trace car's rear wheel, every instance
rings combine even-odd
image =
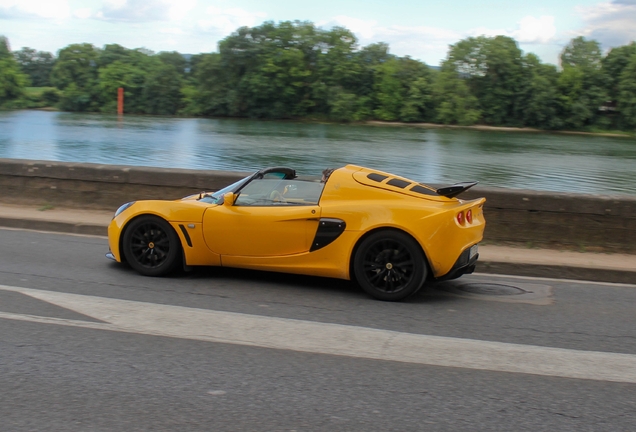
[[[156,216],[146,215],[133,220],[125,231],[122,245],[123,251],[127,261],[133,269],[146,276],[163,276],[174,270],[179,261],[181,254],[181,248],[179,239],[173,228],[164,220]]]
[[[427,268],[424,255],[419,245],[409,236],[404,233],[396,231],[379,231],[365,238],[357,249],[354,258],[354,274],[359,285],[370,295],[378,299],[386,301],[398,301],[414,294],[422,287],[427,275]]]

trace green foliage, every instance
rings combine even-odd
[[[37,51],[31,48],[23,47],[22,49],[13,53],[14,56],[19,65],[22,72],[23,73],[29,76],[31,85],[35,87],[47,87],[51,85],[50,80],[50,75],[55,62],[53,55],[49,52]]]
[[[278,23],[267,22],[255,27],[241,27],[220,42],[218,52],[186,56],[174,51],[155,53],[145,49],[130,49],[113,43],[99,49],[89,44],[72,44],[62,49],[57,57],[26,47],[12,54],[6,38],[0,36],[0,105],[4,107],[39,107],[55,105],[63,110],[115,112],[117,104],[117,88],[125,88],[125,112],[167,115],[224,116],[259,118],[309,118],[351,122],[373,119],[407,122],[437,122],[456,125],[471,125],[478,122],[500,126],[526,126],[545,129],[593,130],[636,127],[636,43],[614,48],[604,58],[598,42],[580,37],[571,40],[561,54],[562,71],[541,62],[536,55],[522,53],[515,40],[505,36],[466,38],[451,46],[440,70],[433,70],[421,61],[390,54],[386,42],[360,47],[354,34],[346,28],[321,29],[310,22],[286,21]],[[29,81],[45,90],[24,90]]]
[[[188,63],[183,55],[175,51],[170,52],[160,52],[156,57],[164,64],[173,66],[180,75],[185,76]]]
[[[477,98],[471,94],[470,90],[463,77],[461,78],[453,63],[447,60],[443,66],[435,81],[433,97],[437,108],[437,116],[436,121],[443,124],[454,124],[466,126],[475,124],[481,117]]]
[[[145,108],[142,95],[146,78],[146,72],[140,68],[129,63],[125,63],[121,60],[117,60],[99,70],[99,78],[100,98],[103,102],[101,109],[104,112],[116,113],[117,107],[118,88],[124,88],[124,100],[125,112],[132,113],[145,113]]]
[[[329,99],[330,109],[329,114],[329,118],[336,121],[343,122],[361,121],[369,119],[372,115],[371,108],[371,101],[369,97],[363,96],[358,96],[351,92],[347,92],[340,87],[332,87]]]
[[[147,55],[139,50],[132,50],[124,47],[118,44],[106,44],[99,54],[99,57],[97,61],[98,66],[100,69],[108,66],[116,62],[127,64],[137,65],[143,62],[147,56]]]
[[[91,44],[84,43],[82,44],[73,44],[61,50],[51,73],[51,83],[59,89],[64,91],[59,105],[62,110],[75,111],[92,111],[97,110],[100,104],[99,98],[98,69],[99,50]]]
[[[181,91],[185,98],[183,112],[192,115],[223,116],[231,115],[228,100],[231,96],[226,86],[229,79],[221,62],[221,55],[217,53],[197,55],[191,59],[192,69],[191,71],[193,83],[188,85]]]
[[[561,65],[564,69],[573,68],[600,70],[602,65],[602,56],[600,46],[598,42],[591,40],[587,41],[584,37],[580,36],[571,40],[562,53],[560,58],[561,60]]]
[[[632,42],[631,44],[619,47],[613,48],[608,52],[607,56],[602,59],[602,68],[604,73],[604,77],[607,83],[608,96],[610,100],[617,100],[619,91],[618,88],[622,73],[629,63],[631,58],[636,54],[636,42]]]
[[[24,90],[24,95],[22,99],[22,104],[24,108],[39,108],[52,107],[56,106],[60,99],[62,94],[62,92],[53,87],[26,87]]]
[[[24,89],[28,83],[28,77],[21,72],[18,64],[10,52],[8,40],[4,37],[0,35],[0,107],[5,107],[9,108],[16,107],[20,105],[17,100],[24,95]]]
[[[488,124],[510,126],[519,126],[523,124],[522,120],[524,105],[525,86],[527,82],[522,60],[522,53],[513,39],[505,36],[488,37],[482,36],[475,38],[471,37],[463,40],[450,47],[447,61],[452,64],[461,75],[466,77],[466,81],[472,93],[477,99],[481,108],[481,114],[484,122]]]
[[[7,59],[5,58],[11,57],[11,52],[8,39],[4,36],[0,36],[0,59]]]
[[[532,127],[548,129],[557,129],[562,127],[563,123],[559,115],[562,100],[558,90],[558,82],[559,76],[556,68],[552,65],[541,64],[537,56],[533,54],[528,54],[524,59],[524,67],[527,72],[528,81],[525,89],[524,106],[522,117],[524,125]]]
[[[397,60],[393,59],[376,66],[375,72],[375,80],[374,91],[376,102],[376,107],[373,112],[375,117],[381,120],[388,121],[395,121],[399,119],[399,114],[403,104],[404,95],[402,89],[402,84],[398,77],[399,65]]]
[[[623,124],[632,131],[636,129],[636,54],[632,54],[629,62],[622,71],[619,79],[618,90],[618,95],[617,99],[618,103],[618,108],[622,118]]]
[[[75,83],[71,82],[64,90],[59,103],[59,108],[65,111],[87,111],[91,108],[92,102],[91,94],[85,90],[80,88]]]
[[[59,51],[58,59],[52,71],[51,81],[53,85],[60,89],[64,89],[72,84],[81,89],[87,89],[94,85],[98,74],[97,63],[99,56],[99,50],[91,44],[84,43],[82,44],[73,44]]]
[[[561,117],[566,127],[574,129],[581,129],[589,125],[595,124],[599,118],[599,108],[607,99],[606,83],[602,69],[602,57],[600,47],[597,41],[588,41],[581,37],[576,37],[570,42],[561,55],[561,60],[563,71],[559,77],[558,84],[561,93],[562,105]]]
[[[181,75],[174,66],[167,64],[163,64],[153,70],[146,80],[143,90],[142,96],[145,112],[149,114],[168,115],[174,115],[179,111],[181,103],[181,90],[182,80]]]

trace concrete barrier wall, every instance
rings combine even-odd
[[[628,197],[602,196],[484,188],[478,186],[461,196],[467,198],[485,196],[487,200],[485,211],[487,220],[486,241],[492,243],[515,244],[538,247],[555,247],[579,250],[604,251],[636,253],[636,198]],[[189,170],[6,159],[0,159],[0,202],[41,206],[46,205],[80,208],[114,210],[121,204],[132,200],[149,199],[177,199],[196,192],[217,190],[249,174],[240,172]]]

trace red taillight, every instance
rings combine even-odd
[[[457,222],[461,225],[465,224],[464,223],[464,214],[465,213],[461,212],[457,214]]]
[[[473,220],[472,211],[470,208],[466,213],[466,219],[467,223],[471,224]]]

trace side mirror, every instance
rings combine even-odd
[[[226,206],[233,206],[236,198],[236,196],[233,192],[229,192],[223,195],[223,205]]]

